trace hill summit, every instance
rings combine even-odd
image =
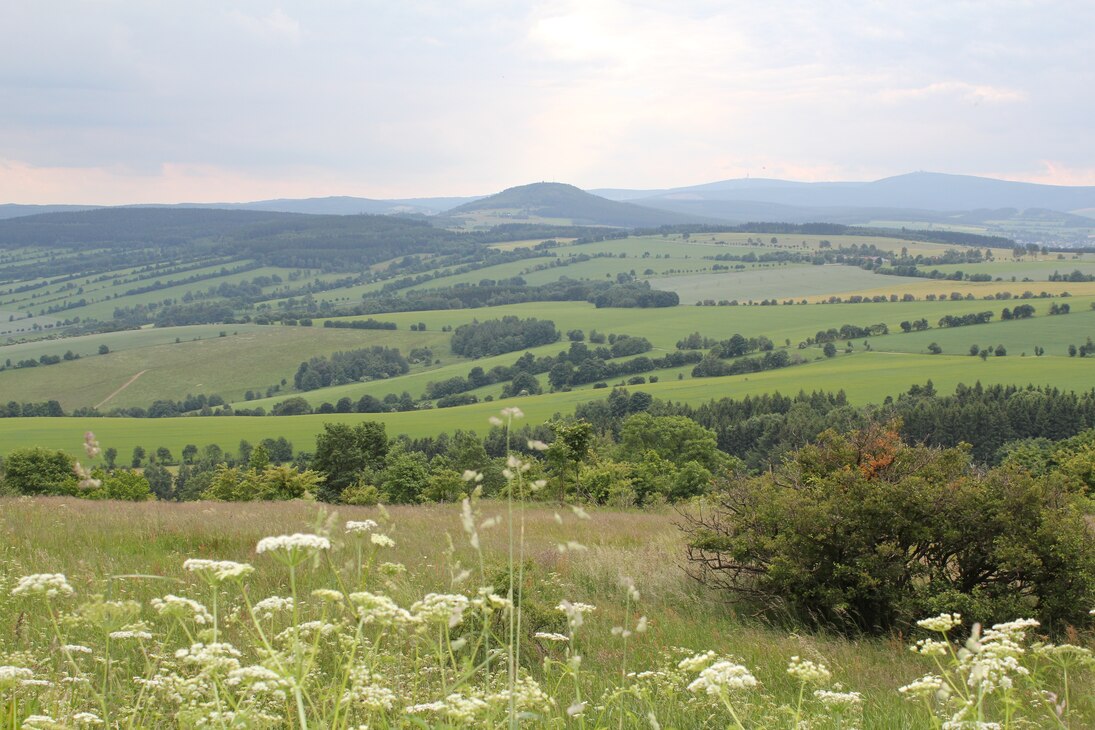
[[[654,209],[639,205],[609,200],[582,190],[570,184],[540,182],[506,189],[499,193],[461,205],[446,212],[443,216],[462,226],[492,225],[502,222],[543,222],[630,228],[704,222],[702,218],[687,214]]]

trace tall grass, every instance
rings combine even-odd
[[[512,461],[509,493],[503,501],[381,509],[340,507],[337,514],[310,503],[228,504],[105,503],[53,498],[0,500],[0,728],[105,726],[118,727],[663,727],[934,728],[961,711],[973,722],[999,721],[1002,727],[1095,727],[1095,683],[1085,637],[1075,637],[1076,648],[1030,647],[1036,626],[1009,636],[1018,649],[1003,653],[988,640],[967,648],[950,627],[925,651],[909,652],[906,637],[850,640],[833,635],[800,633],[740,615],[720,596],[687,581],[677,564],[683,545],[671,512],[600,511],[532,506],[519,498],[537,485],[524,482],[519,461]],[[992,657],[993,687],[972,678],[984,666]]]

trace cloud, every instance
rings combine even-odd
[[[251,35],[265,40],[286,41],[295,45],[300,42],[301,30],[300,23],[279,8],[275,9],[265,16],[256,16],[248,15],[238,10],[233,10],[227,14],[228,18],[239,27]]]
[[[889,102],[918,101],[935,97],[943,97],[958,98],[973,104],[988,103],[1013,103],[1026,101],[1029,97],[1024,91],[1005,87],[982,84],[975,84],[959,81],[942,81],[915,88],[888,89],[878,92],[878,99]]]

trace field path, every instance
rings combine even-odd
[[[123,391],[138,379],[142,375],[148,371],[146,370],[142,370],[130,378],[122,385],[100,402],[93,407],[98,409],[107,403]]]

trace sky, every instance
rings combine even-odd
[[[584,187],[663,188],[750,176],[802,180],[870,180],[919,170],[980,175],[1063,185],[1095,183],[1095,2],[775,0],[563,0],[539,2],[492,0],[312,0],[276,2],[221,0],[38,0],[0,4],[0,202],[105,204],[238,201],[340,195],[386,198],[484,194],[543,179]]]

